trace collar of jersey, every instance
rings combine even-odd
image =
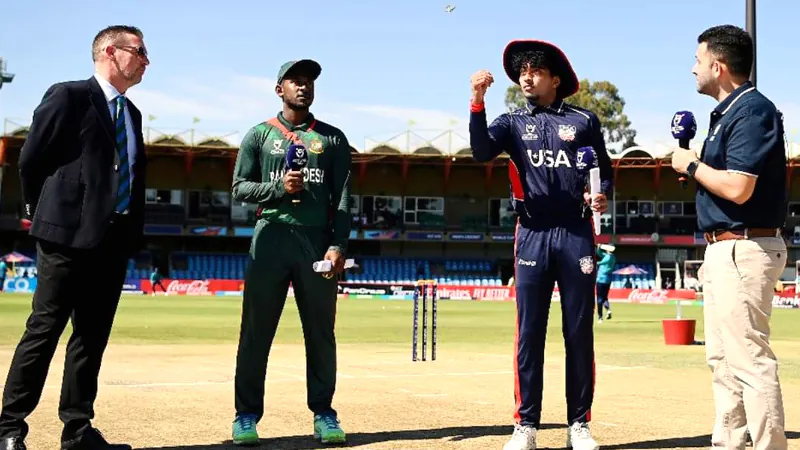
[[[737,101],[745,94],[749,92],[754,89],[752,82],[748,80],[734,90],[721,102],[714,108],[714,112],[718,115],[724,115],[733,105]]]
[[[526,108],[528,113],[532,114],[538,111],[549,111],[551,112],[562,113],[564,108],[564,103],[563,99],[559,99],[550,105],[544,106],[532,105],[530,102],[526,103]]]
[[[284,118],[282,112],[278,112],[277,118],[280,122],[286,126],[288,130],[299,130],[303,131],[307,130],[309,126],[313,123],[315,119],[312,113],[310,113],[305,121],[299,125],[295,125]]]

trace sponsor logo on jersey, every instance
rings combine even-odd
[[[325,170],[320,168],[312,168],[306,167],[302,169],[304,176],[304,181],[313,184],[323,184],[325,176]],[[270,171],[270,182],[274,181],[274,180],[283,178],[286,172],[285,170],[280,170],[276,171]]]
[[[530,261],[519,258],[518,261],[518,265],[521,266],[525,266],[536,267],[537,264],[536,261]]]
[[[556,167],[567,167],[571,168],[572,166],[567,154],[564,150],[560,150],[555,151],[547,149],[532,150],[528,148],[527,152],[530,162],[533,167],[542,167],[542,166],[551,168]]]
[[[270,154],[284,154],[285,150],[281,148],[282,146],[283,140],[281,139],[276,139],[274,140],[273,141],[273,148],[270,152]]]
[[[531,141],[538,140],[540,136],[536,132],[536,124],[525,124],[525,133],[521,135],[522,140]]]
[[[594,268],[594,262],[592,256],[586,256],[579,259],[579,265],[581,270],[584,274],[588,275],[592,273]]]

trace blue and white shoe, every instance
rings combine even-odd
[[[256,416],[251,414],[241,414],[236,417],[233,423],[232,436],[233,444],[245,446],[254,446],[260,444],[259,436],[256,428],[257,424]]]
[[[314,418],[314,439],[318,440],[323,444],[341,444],[346,442],[346,435],[340,426],[339,421],[335,415],[331,414],[325,414],[323,415],[316,415]]]

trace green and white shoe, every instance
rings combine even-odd
[[[329,414],[317,415],[314,418],[314,438],[324,444],[341,444],[346,442],[346,437],[345,433],[339,425],[339,421],[335,415]]]
[[[233,423],[232,436],[233,444],[245,446],[254,446],[259,444],[260,442],[256,426],[257,425],[256,416],[248,414],[243,414],[241,415],[237,415]]]

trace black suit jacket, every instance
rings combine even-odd
[[[116,147],[114,126],[102,89],[93,76],[87,80],[58,83],[50,87],[34,112],[32,124],[20,154],[19,167],[23,196],[27,213],[33,222],[29,234],[39,239],[78,249],[89,249],[98,245],[104,236],[115,213],[119,168],[119,157]],[[142,119],[140,111],[129,101],[127,105],[133,122],[136,139],[136,157],[131,172],[134,177],[128,219],[122,222],[130,224],[129,240],[120,243],[120,248],[131,256],[140,249],[143,235],[144,220],[146,159],[142,131]]]

